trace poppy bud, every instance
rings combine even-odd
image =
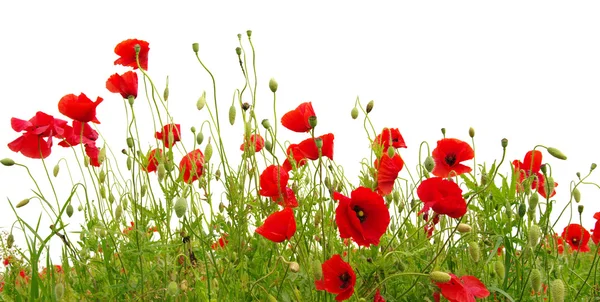
[[[141,187],[140,192],[141,197],[144,197],[146,195],[147,189],[147,184],[143,184]]]
[[[300,267],[298,263],[296,262],[290,262],[289,267],[292,272],[297,273],[300,271]]]
[[[237,55],[240,56],[242,52],[241,48],[240,47],[236,47],[236,49],[235,50]]]
[[[576,202],[579,203],[581,199],[581,195],[580,191],[576,188],[574,188],[572,192],[573,197]]]
[[[164,101],[168,101],[169,93],[169,89],[167,85],[164,90],[163,95]]]
[[[271,128],[271,125],[268,119],[263,119],[261,123],[264,128],[268,130],[269,129]]]
[[[366,108],[366,112],[367,114],[371,112],[373,108],[374,104],[374,101],[372,100],[367,104]]]
[[[470,127],[469,130],[469,136],[472,138],[474,138],[475,134],[475,131],[473,127]]]
[[[66,213],[68,217],[72,217],[74,210],[72,205],[70,203],[68,206],[67,204]]]
[[[537,245],[541,235],[541,232],[539,226],[534,224],[534,225],[531,226],[528,231],[528,244],[532,247],[538,246]]]
[[[234,125],[236,116],[236,109],[235,105],[232,104],[230,108],[229,109],[229,121],[230,125]]]
[[[196,129],[195,126],[192,126],[190,129],[191,132],[195,134],[196,133]]]
[[[523,202],[524,203],[520,203],[518,209],[518,214],[520,218],[523,218],[525,215],[527,209],[525,203]]]
[[[202,110],[206,103],[206,93],[204,90],[201,96],[198,100],[196,105],[198,110]]]
[[[473,241],[472,240],[469,244],[468,251],[471,257],[474,262],[479,262],[481,254],[480,251],[480,249],[477,243]]]
[[[13,160],[9,158],[5,158],[1,160],[0,159],[0,163],[1,163],[5,166],[13,166],[15,164],[14,160]]]
[[[590,168],[590,172],[594,170],[597,166],[596,163],[592,163]]]
[[[542,283],[541,279],[541,275],[540,271],[536,268],[532,270],[530,274],[531,285],[534,292],[537,293],[541,291]]]
[[[457,227],[457,230],[461,233],[465,233],[470,232],[472,228],[471,227],[470,225],[464,223],[460,223]]]
[[[197,43],[193,43],[192,46],[193,51],[196,53],[200,52],[199,51],[199,44]]]
[[[269,86],[270,90],[274,93],[276,92],[278,88],[278,84],[276,80],[273,78],[271,78],[269,82]]]
[[[315,227],[318,227],[319,223],[320,225],[321,220],[321,216],[320,214],[316,214],[314,219]]]
[[[129,95],[128,98],[128,102],[130,106],[133,106],[135,101],[135,97],[133,95]]]
[[[550,287],[551,296],[553,301],[558,302],[564,302],[565,292],[564,282],[560,279],[555,279],[555,280],[551,282]]]
[[[566,155],[565,155],[559,150],[555,148],[551,147],[547,148],[548,153],[554,157],[558,159],[565,160],[567,159]]]
[[[400,201],[400,193],[398,191],[394,191],[393,194],[393,199],[396,204],[398,204]]]
[[[317,260],[316,259],[311,262],[312,265],[313,279],[316,280],[321,280],[323,276],[321,263]]]
[[[445,128],[441,128],[441,132],[444,137],[445,137],[446,133],[446,129]]]
[[[64,294],[64,287],[63,283],[60,283],[60,282],[56,284],[55,287],[54,292],[55,290],[55,297],[57,301],[60,301],[62,298]]]
[[[57,176],[59,172],[60,167],[58,163],[54,166],[53,171],[53,176],[56,177],[57,177]]]
[[[117,205],[117,206],[115,210],[115,220],[119,221],[122,215],[123,210],[121,205]]]
[[[161,163],[157,166],[157,174],[159,182],[162,182],[163,178],[164,179],[166,172],[165,164]]]
[[[103,169],[99,172],[98,179],[99,184],[105,183],[104,182],[106,178],[106,174]]]
[[[10,233],[7,238],[6,242],[7,246],[9,249],[13,247],[14,241],[14,235],[11,233]]]
[[[432,157],[430,156],[429,156],[425,159],[424,164],[424,166],[427,171],[430,172],[432,171],[435,165],[435,163]]]
[[[389,148],[388,146],[387,153],[387,154],[389,158],[393,158],[395,153],[395,149],[394,148],[390,146]]]
[[[126,140],[126,145],[127,143],[128,148],[130,148],[130,149],[134,147],[134,139],[132,137],[128,137]]]
[[[582,205],[578,205],[578,213],[581,215],[584,209],[584,206]]]
[[[132,167],[132,160],[129,156],[126,161],[127,170],[130,171],[131,171]],[[87,157],[86,158],[87,160]]]
[[[266,140],[265,142],[265,146],[264,146],[268,152],[269,151],[271,154],[272,152],[272,150],[273,146],[271,142],[272,141]]]
[[[196,136],[196,143],[199,145],[201,145],[203,141],[204,137],[203,133],[201,132],[199,132]]]
[[[541,172],[544,174],[548,173],[547,172],[547,168],[546,164],[542,164],[540,167]]]
[[[578,179],[581,179],[581,175],[580,172],[576,172],[576,177],[577,175]]]
[[[532,194],[529,199],[528,204],[529,202],[529,210],[534,212],[538,204],[539,198],[537,194]]]
[[[168,285],[167,290],[167,294],[171,296],[175,296],[178,292],[178,285],[175,281],[171,281]]]
[[[78,209],[79,213],[80,212],[83,210],[83,206],[80,204],[77,209]]]
[[[483,171],[480,178],[480,182],[482,186],[485,186],[488,182],[488,174],[484,171]]]
[[[494,270],[498,276],[502,279],[506,278],[505,277],[505,267],[503,262],[499,260],[496,260],[494,264]]]
[[[205,153],[204,151],[205,158],[205,162],[209,162],[212,156],[213,152],[213,148],[209,137],[209,140],[205,148]]]
[[[21,200],[16,206],[16,208],[20,208],[26,205],[30,202],[30,198],[28,198]]]
[[[310,116],[308,120],[309,124],[312,127],[310,128],[315,128],[317,124],[317,117],[315,116]]]
[[[268,294],[267,298],[268,302],[277,302],[277,299],[273,296],[270,294]]]
[[[546,193],[546,196],[550,196],[554,190],[555,185],[554,181],[552,177],[546,177],[546,180],[544,184],[544,188]]]
[[[451,277],[448,273],[439,271],[431,271],[429,275],[432,280],[437,283],[446,283],[450,281],[451,279]]]
[[[187,202],[185,198],[181,197],[179,197],[176,202],[174,206],[175,212],[178,218],[182,218],[184,216],[187,209]]]
[[[508,140],[505,138],[504,137],[501,141],[501,146],[504,148],[506,148],[508,144]]]
[[[219,203],[219,212],[222,213],[223,213],[224,209],[225,211],[225,206],[222,201]]]

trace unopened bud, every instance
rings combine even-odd
[[[583,205],[578,205],[578,213],[581,215],[583,213],[584,207]]]
[[[469,244],[468,251],[470,255],[472,260],[475,262],[479,262],[481,254],[480,251],[480,249],[477,243],[473,241],[471,242],[469,242]]]
[[[193,125],[190,129],[191,132],[195,134],[196,132],[196,127],[194,126]]]
[[[576,172],[576,175],[578,179],[581,179],[581,175],[580,172]]]
[[[351,115],[352,119],[356,119],[357,118],[359,113],[358,108],[354,107],[351,111]]]
[[[212,156],[213,152],[213,148],[209,137],[209,140],[205,148],[204,154],[205,158],[205,162],[209,162]]]
[[[117,206],[115,210],[115,220],[119,221],[121,217],[123,212],[122,206],[120,204],[118,205]]]
[[[554,181],[552,177],[546,177],[544,185],[546,196],[550,197],[553,191],[554,191],[555,185]]]
[[[565,289],[564,282],[560,279],[555,279],[555,280],[551,282],[550,287],[551,297],[553,298],[552,301],[557,302],[564,302],[565,294]]]
[[[126,166],[128,171],[131,171],[133,163],[131,157],[128,157],[126,161]],[[87,160],[87,157],[86,158]]]
[[[366,112],[367,114],[371,112],[373,108],[374,104],[374,101],[372,100],[370,101],[369,102],[366,107]]]
[[[14,241],[14,235],[11,233],[10,233],[7,238],[6,242],[7,246],[9,249],[13,247]]]
[[[532,270],[530,274],[531,285],[534,292],[537,293],[541,291],[542,287],[542,282],[541,275],[540,271],[536,268]]]
[[[309,124],[312,127],[310,128],[315,128],[317,124],[317,117],[315,116],[310,116],[308,120]]]
[[[441,132],[444,137],[445,137],[446,133],[446,129],[445,128],[441,128]]]
[[[178,218],[182,218],[184,216],[187,209],[187,201],[185,198],[181,197],[179,197],[176,202],[174,206],[175,212]]]
[[[431,271],[429,275],[432,280],[437,283],[446,283],[450,281],[451,279],[451,277],[448,273],[439,271]]]
[[[471,227],[470,225],[464,223],[460,223],[457,227],[457,230],[461,233],[465,233],[470,232],[472,228]]]
[[[261,123],[264,128],[268,130],[269,129],[271,128],[271,125],[268,119],[263,119]]]
[[[164,101],[168,101],[169,95],[169,90],[168,86],[166,87],[165,88],[163,94]]]
[[[424,166],[427,171],[430,172],[432,171],[435,165],[434,159],[430,156],[429,156],[425,159],[424,164]]]
[[[397,205],[400,201],[400,195],[399,191],[395,190],[397,191],[393,191],[393,200]]]
[[[201,96],[198,100],[196,105],[198,110],[202,110],[206,104],[206,93],[204,90]]]
[[[163,180],[166,175],[166,169],[164,164],[162,163],[160,163],[157,167],[157,174],[159,182],[162,182]]]
[[[290,262],[289,267],[292,272],[297,273],[300,271],[300,267],[298,263],[296,262]]]
[[[193,43],[192,46],[193,51],[196,53],[200,52],[199,51],[199,43]]]
[[[531,195],[528,202],[529,204],[529,209],[530,211],[534,211],[537,207],[539,199],[537,193]]]
[[[316,259],[311,262],[312,265],[313,279],[316,280],[321,280],[323,276],[321,263],[317,260]]]
[[[219,203],[219,212],[222,213],[224,212],[225,208],[225,206],[222,201]]]
[[[523,218],[525,215],[527,208],[524,202],[523,202],[519,204],[518,209],[518,214],[520,218]]]
[[[229,109],[229,113],[228,118],[229,116],[229,121],[230,125],[234,125],[236,117],[236,108],[234,104],[232,104]]]
[[[0,159],[0,163],[1,163],[5,166],[13,166],[15,164],[14,160],[13,160],[9,158],[5,158],[1,160]]]
[[[546,164],[542,164],[540,167],[541,172],[544,174],[548,173],[547,172],[547,168]]]
[[[551,147],[547,148],[548,153],[554,157],[558,159],[565,160],[567,159],[566,155],[565,155],[559,150],[555,148]]]
[[[505,138],[504,137],[501,141],[501,146],[504,148],[506,148],[508,144],[508,140]]]
[[[204,137],[203,133],[201,132],[199,132],[196,136],[196,141],[198,145],[201,145],[203,141]]]
[[[469,136],[472,138],[474,138],[475,134],[475,131],[473,127],[470,127],[469,130]]]
[[[269,86],[270,90],[274,93],[276,92],[278,88],[278,84],[276,80],[273,78],[271,78],[269,82]]]
[[[58,173],[59,173],[60,167],[58,163],[54,166],[53,171],[53,176],[56,177],[57,177]]]
[[[106,178],[106,173],[102,169],[99,173],[98,178],[98,182],[101,184],[103,184]]]
[[[72,217],[74,210],[73,206],[70,203],[68,206],[67,204],[66,213],[68,217]]]
[[[30,202],[30,198],[28,198],[21,200],[16,206],[16,208],[20,208],[26,205]]]
[[[167,289],[167,293],[169,296],[173,296],[177,295],[178,291],[178,285],[175,281],[171,281],[168,285]]]
[[[579,188],[574,188],[572,192],[573,197],[577,204],[578,203],[579,203],[581,199],[581,194],[579,190],[577,189]]]
[[[534,224],[534,225],[531,226],[528,231],[528,244],[532,247],[536,247],[541,236],[541,231],[539,227],[539,226]]]
[[[271,141],[267,140],[265,142],[265,149],[272,153],[272,150],[273,146]]]
[[[389,148],[388,146],[387,153],[387,154],[389,158],[393,158],[395,154],[395,150],[394,148],[390,146]]]
[[[496,273],[500,278],[500,279],[504,279],[505,277],[505,267],[503,262],[499,260],[496,260],[494,264],[494,270]]]
[[[65,290],[63,283],[60,283],[60,282],[55,285],[54,293],[55,291],[55,297],[57,301],[60,301],[62,298],[64,294],[64,290]]]
[[[597,166],[597,164],[596,163],[592,163],[590,169],[590,171],[593,171]]]

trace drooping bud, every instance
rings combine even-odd
[[[167,289],[167,293],[169,296],[173,296],[177,295],[178,291],[178,285],[175,281],[171,281],[168,285]]]
[[[121,217],[123,212],[122,206],[120,204],[118,205],[117,206],[115,210],[115,220],[119,221]]]
[[[230,125],[234,125],[236,117],[236,108],[234,104],[233,103],[229,109],[229,113],[228,118],[229,116],[229,121]]]
[[[460,223],[457,227],[457,230],[461,233],[465,233],[470,232],[472,228],[471,227],[470,225],[464,223]]]
[[[550,287],[551,297],[553,298],[552,301],[559,302],[564,302],[565,294],[565,289],[564,282],[560,279],[556,279],[551,282]]]
[[[0,159],[0,163],[1,163],[5,166],[13,166],[15,164],[14,160],[13,160],[9,158],[5,158],[1,160]]]
[[[472,240],[469,244],[468,251],[470,255],[472,260],[475,262],[479,262],[481,254],[480,249],[477,243],[473,241]]]
[[[577,204],[578,203],[579,203],[581,199],[581,194],[579,190],[577,189],[579,188],[574,188],[572,192],[573,197]]]
[[[448,273],[440,271],[431,271],[429,275],[432,280],[437,283],[446,283],[450,281],[451,280],[451,276]]]
[[[222,201],[219,203],[219,212],[222,213],[224,212],[225,208],[225,206]]]
[[[169,96],[169,92],[168,83],[164,90],[163,95],[164,101],[168,101]]]
[[[542,164],[540,167],[540,171],[544,174],[548,173],[547,172],[547,168],[546,164]]]
[[[8,248],[9,248],[9,249],[13,247],[14,241],[14,236],[11,232],[7,237],[6,243]]]
[[[55,293],[55,297],[57,301],[60,301],[62,298],[64,294],[64,287],[63,283],[59,282],[55,285],[55,290],[54,288]]]
[[[504,148],[506,148],[508,144],[508,139],[504,138],[501,140],[501,146]]]
[[[393,190],[393,199],[396,204],[398,204],[400,201],[400,195],[399,191],[395,190],[394,192]]]
[[[534,212],[537,207],[539,200],[538,194],[532,194],[529,199],[528,204],[529,202],[529,210]]]
[[[389,148],[388,146],[387,153],[387,154],[389,158],[393,158],[395,154],[395,150],[394,148],[390,146]]]
[[[583,205],[578,205],[578,213],[581,215],[583,213],[584,207]]]
[[[157,167],[157,174],[159,182],[162,182],[166,174],[166,169],[164,164],[162,163],[160,163]]]
[[[351,115],[352,119],[356,119],[357,118],[359,113],[358,108],[354,107],[351,111]]]
[[[178,218],[182,218],[185,214],[187,210],[187,201],[185,198],[181,197],[179,197],[176,202],[174,206],[175,212]]]
[[[528,231],[528,244],[532,247],[536,247],[541,236],[541,231],[539,227],[539,226],[534,224],[534,225],[531,226]]]
[[[68,206],[67,204],[66,213],[68,217],[72,217],[74,210],[73,206],[69,203],[69,204]]]
[[[198,134],[196,136],[196,141],[198,145],[201,145],[203,141],[204,137],[203,133],[202,132],[198,132]]]
[[[504,264],[501,260],[497,260],[494,264],[494,269],[495,273],[500,277],[498,278],[504,279],[505,277],[505,268]]]
[[[213,152],[213,148],[209,137],[209,140],[205,148],[204,154],[205,158],[205,162],[209,162],[212,156]]]
[[[554,157],[558,159],[565,160],[567,159],[566,155],[565,155],[559,150],[555,148],[551,147],[547,148],[548,153]]]
[[[57,177],[58,174],[60,169],[60,165],[58,163],[54,166],[53,171],[53,176],[56,177]]]
[[[269,129],[271,128],[271,125],[268,119],[263,119],[261,123],[264,128],[268,130]]]
[[[309,124],[312,127],[310,128],[315,128],[317,125],[317,117],[315,116],[310,116],[308,120]]]
[[[429,156],[425,159],[424,164],[424,166],[427,171],[431,173],[435,165],[434,159],[430,156]]]
[[[523,218],[525,215],[527,208],[524,202],[523,202],[519,204],[518,209],[518,214],[520,218]]]
[[[202,110],[206,104],[206,93],[204,90],[201,96],[198,100],[196,105],[198,110]]]
[[[193,51],[196,53],[200,52],[199,51],[199,43],[193,43],[192,46]]]
[[[470,127],[469,130],[469,136],[472,138],[474,138],[475,134],[475,131],[473,127]]]
[[[316,280],[321,280],[323,276],[321,263],[318,260],[314,259],[311,264],[312,264],[313,279]]]
[[[274,93],[276,92],[278,88],[278,84],[276,80],[273,78],[271,78],[269,82],[269,86],[270,90]]]
[[[127,143],[128,148],[130,148],[130,149],[134,147],[134,139],[132,137],[128,137],[126,140],[126,145]]]
[[[544,188],[546,193],[546,196],[551,196],[551,195],[554,190],[555,184],[553,178],[549,176],[548,178],[547,176],[544,184]]]
[[[272,150],[273,146],[271,141],[267,140],[265,142],[265,146],[264,146],[266,150],[272,153]]]
[[[298,263],[296,262],[290,262],[289,267],[289,268],[292,272],[297,273],[300,271],[300,267]]]
[[[26,205],[30,202],[30,198],[28,198],[21,200],[18,204],[17,202],[16,208],[20,208]]]
[[[531,285],[534,292],[537,293],[541,291],[542,287],[541,273],[540,272],[537,268],[535,268],[531,271],[530,275]]]
[[[80,213],[83,209],[83,206],[80,204],[77,209]]]
[[[592,163],[590,169],[590,171],[593,171],[597,166],[597,164],[596,163]]]
[[[369,102],[366,107],[366,112],[367,114],[371,112],[373,108],[374,104],[374,101],[372,100],[370,101]]]
[[[194,126],[193,125],[190,129],[190,130],[194,135],[196,132],[196,127]]]

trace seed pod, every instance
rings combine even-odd
[[[475,134],[475,131],[473,127],[470,127],[469,130],[469,136],[472,138],[474,138]]]
[[[174,207],[175,211],[176,214],[178,218],[182,218],[185,214],[188,206],[187,204],[187,200],[185,198],[181,197],[179,197],[176,202]]]
[[[196,105],[198,110],[202,110],[206,104],[206,93],[204,90],[201,96],[198,100]]]
[[[577,189],[579,188],[574,188],[572,192],[573,197],[577,204],[578,203],[579,203],[581,199],[581,194],[579,190]]]
[[[475,262],[479,262],[481,254],[480,251],[480,249],[477,243],[473,241],[472,240],[469,244],[468,251],[470,255],[472,260]]]
[[[508,140],[505,138],[504,137],[501,141],[501,146],[504,148],[506,148],[508,144]]]
[[[504,279],[505,277],[505,267],[503,262],[499,260],[496,260],[494,264],[494,270],[500,279]]]
[[[69,202],[69,204],[68,206],[67,204],[66,213],[69,218],[72,217],[74,211],[73,207]]]
[[[531,284],[533,291],[536,293],[540,292],[542,288],[541,274],[539,270],[536,268],[534,268],[531,272],[530,276]]]
[[[578,213],[581,215],[582,214],[584,209],[584,205],[578,205]]]
[[[351,111],[351,115],[352,119],[357,119],[359,112],[357,108],[355,106]]]
[[[193,43],[192,46],[193,51],[196,53],[198,53],[199,49],[199,44],[197,43]]]
[[[552,177],[549,176],[545,178],[544,189],[546,193],[546,196],[551,196],[552,192],[554,191],[555,185],[554,181]]]
[[[318,123],[317,118],[316,116],[310,116],[308,120],[309,124],[312,127],[310,128],[314,128],[316,127]]]
[[[440,283],[446,283],[450,281],[451,280],[451,276],[448,273],[439,271],[431,271],[429,275],[431,279],[435,282]]]
[[[58,173],[59,173],[60,167],[58,163],[54,166],[53,171],[53,176],[56,177],[57,177]]]
[[[564,282],[560,279],[556,279],[551,282],[550,287],[551,296],[553,301],[558,302],[564,302],[565,294],[565,289]]]
[[[236,117],[236,108],[234,104],[233,103],[229,109],[229,113],[228,118],[229,116],[229,121],[230,125],[234,125]]]

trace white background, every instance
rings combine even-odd
[[[317,135],[332,132],[336,135],[335,160],[346,167],[350,178],[356,186],[360,160],[368,156],[369,146],[361,121],[349,118],[357,95],[365,105],[370,100],[376,100],[372,116],[377,131],[384,127],[399,127],[409,148],[399,151],[414,174],[419,144],[425,140],[434,148],[444,126],[448,136],[468,141],[468,127],[475,127],[478,164],[501,158],[500,140],[505,137],[509,140],[506,164],[515,159],[523,160],[524,154],[538,144],[557,147],[569,157],[567,161],[558,161],[544,152],[544,161],[551,164],[555,179],[559,184],[555,198],[561,206],[569,200],[569,185],[578,170],[585,176],[592,162],[600,163],[598,109],[600,95],[600,3],[593,1],[564,2],[544,1],[424,1],[393,4],[371,2],[367,5],[352,1],[284,3],[280,1],[215,1],[211,4],[145,1],[103,1],[92,4],[76,1],[9,1],[0,4],[0,158],[9,157],[28,165],[43,184],[45,176],[39,160],[28,160],[5,146],[20,135],[10,129],[10,117],[29,119],[39,110],[63,119],[57,109],[57,102],[64,94],[85,92],[91,99],[101,95],[105,100],[98,108],[99,129],[116,152],[124,147],[124,109],[121,97],[106,90],[105,81],[111,74],[128,70],[114,64],[114,45],[128,38],[144,39],[150,43],[149,73],[162,90],[167,74],[170,80],[170,110],[184,131],[184,143],[191,147],[193,137],[187,130],[205,120],[208,114],[195,110],[195,102],[203,90],[211,91],[209,78],[197,62],[191,48],[193,42],[200,43],[200,55],[216,77],[228,148],[237,153],[242,136],[240,123],[230,128],[226,116],[234,89],[243,87],[243,81],[234,49],[238,46],[237,34],[252,28],[256,50],[259,85],[259,119],[269,118],[272,96],[268,88],[268,78],[275,77],[279,83],[278,100],[279,116],[305,101],[312,101],[319,120]],[[21,168],[1,166],[0,171],[0,197],[15,202],[30,196],[33,185]],[[600,190],[591,186],[581,188],[584,227],[593,228],[593,213],[600,210]],[[3,200],[0,204],[1,226],[9,228],[15,216]],[[18,211],[33,224],[40,211],[36,201]],[[50,167],[71,152],[57,147],[47,161]],[[280,127],[279,135],[293,142],[306,138]],[[150,144],[154,129],[150,123],[141,130]],[[79,223],[83,213],[75,213],[73,224]],[[140,108],[147,106],[143,98],[138,100]],[[567,221],[557,224],[559,234]],[[597,172],[590,181],[600,182]]]

